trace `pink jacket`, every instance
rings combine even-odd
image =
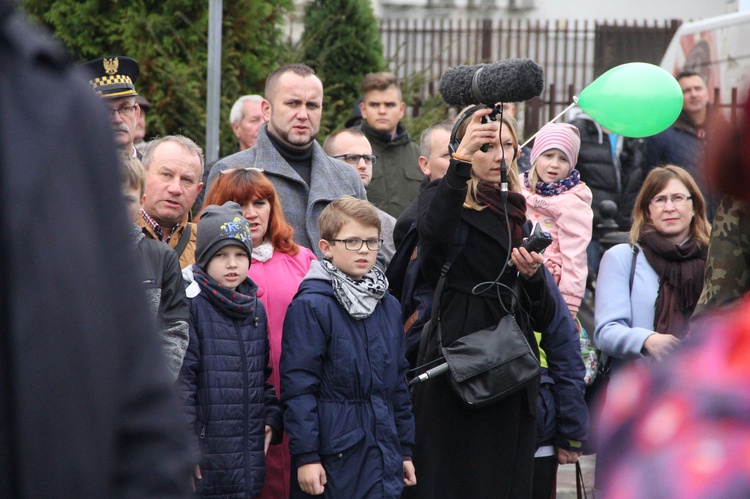
[[[275,251],[270,259],[264,262],[252,259],[248,275],[258,286],[257,296],[266,308],[268,320],[268,331],[270,347],[270,361],[273,371],[270,379],[276,389],[277,397],[280,393],[280,384],[279,363],[281,352],[283,325],[287,309],[298,289],[303,277],[307,274],[311,262],[317,258],[308,248],[299,246],[299,252],[295,256]],[[290,471],[290,456],[288,446],[288,438],[285,433],[282,444],[270,446],[266,456],[266,478],[260,498],[274,498],[289,497]]]
[[[538,222],[543,230],[551,234],[553,241],[544,253],[545,264],[553,276],[571,312],[577,312],[584,294],[587,276],[587,256],[586,249],[592,237],[593,213],[591,207],[592,193],[585,183],[581,182],[574,187],[558,195],[542,196],[524,188],[523,193],[526,198],[527,210],[527,218],[533,222]]]

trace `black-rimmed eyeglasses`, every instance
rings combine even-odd
[[[382,239],[368,239],[364,240],[359,238],[348,238],[346,239],[331,239],[330,242],[343,242],[346,250],[353,251],[358,251],[366,244],[368,251],[376,251],[381,249],[383,241]]]
[[[110,108],[109,113],[110,118],[114,117],[115,113],[118,113],[122,117],[132,117],[137,105],[124,105],[117,108]]]
[[[338,159],[343,159],[347,164],[355,165],[359,163],[360,159],[364,159],[365,163],[369,165],[373,165],[377,163],[377,156],[373,154],[339,154],[331,157]]]

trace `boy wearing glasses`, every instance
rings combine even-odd
[[[289,438],[292,457],[292,498],[321,494],[325,497],[400,497],[403,487],[416,484],[415,470],[410,458],[414,435],[414,422],[406,382],[407,363],[398,301],[387,292],[387,281],[382,271],[374,265],[381,245],[379,219],[371,204],[345,195],[329,204],[319,217],[319,248],[326,260],[313,262],[285,318],[280,366],[282,402],[285,408],[284,421]]]

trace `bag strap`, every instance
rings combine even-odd
[[[633,255],[632,258],[630,274],[629,281],[629,294],[632,295],[632,291],[635,273],[636,267],[637,257],[640,250],[637,245],[631,243],[631,251]]]
[[[577,499],[587,499],[587,494],[581,466],[580,464],[580,460],[577,460],[575,464],[576,474],[576,483]]]
[[[637,258],[640,251],[638,246],[630,243],[632,255],[631,266],[629,280],[629,295],[632,296],[632,291],[634,280],[635,273],[636,269]],[[609,356],[597,375],[602,374],[607,375],[609,374],[612,358],[613,357]]]
[[[174,250],[177,254],[178,258],[179,259],[184,251],[189,241],[191,234],[191,227],[190,222],[186,222],[186,226],[181,235],[177,245],[175,246]]]
[[[457,240],[452,244],[447,258],[441,269],[440,276],[434,293],[430,320],[431,324],[435,325],[438,317],[440,302],[447,275],[453,263],[465,245],[468,238],[469,228],[465,223],[460,223],[459,226]],[[442,343],[440,328],[437,328],[438,336],[438,344]]]

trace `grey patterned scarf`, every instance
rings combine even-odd
[[[376,266],[361,279],[357,280],[353,279],[344,273],[327,260],[323,260],[319,262],[312,262],[311,267],[318,263],[331,279],[334,294],[338,302],[344,307],[351,317],[359,320],[367,318],[372,314],[378,303],[383,297],[388,287],[388,282],[383,271]]]

